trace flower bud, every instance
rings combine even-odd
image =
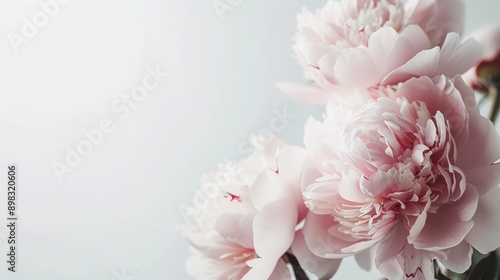
[[[490,25],[479,28],[471,35],[483,46],[484,50],[483,56],[476,66],[471,69],[464,75],[464,79],[471,87],[477,91],[487,93],[491,87],[498,87],[500,84],[500,25]]]

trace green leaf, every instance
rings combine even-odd
[[[496,254],[493,250],[488,256],[484,258],[474,267],[469,275],[468,280],[493,280],[497,279],[499,273],[498,266],[498,259]]]

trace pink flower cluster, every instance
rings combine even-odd
[[[254,154],[239,162],[228,162],[220,166],[216,172],[208,174],[202,179],[202,187],[196,194],[194,207],[189,209],[196,225],[181,227],[181,232],[189,241],[196,254],[188,260],[188,272],[197,279],[291,279],[291,275],[282,257],[289,251],[300,259],[302,267],[324,279],[331,277],[337,270],[340,260],[323,259],[313,254],[307,247],[301,230],[296,230],[303,221],[307,211],[301,195],[300,184],[302,172],[305,161],[305,149],[288,146],[278,140],[272,140],[261,149],[256,148]]]
[[[188,263],[188,272],[197,279],[292,279],[290,267],[297,268],[291,258],[296,258],[301,268],[321,279],[331,279],[344,257],[355,256],[373,263],[387,279],[434,279],[434,259],[453,272],[464,273],[471,265],[472,247],[485,254],[500,247],[500,188],[500,137],[491,122],[480,115],[473,90],[464,81],[461,75],[473,68],[482,56],[482,48],[474,38],[461,42],[460,34],[463,27],[464,4],[460,0],[393,0],[331,0],[314,14],[305,9],[299,16],[294,51],[312,85],[280,84],[281,88],[297,100],[325,105],[324,120],[309,119],[305,125],[304,148],[289,146],[275,139],[246,159],[221,165],[217,171],[205,176],[190,213],[195,223],[181,227],[194,252]]]

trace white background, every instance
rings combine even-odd
[[[254,134],[268,127],[274,111],[285,108],[296,117],[278,136],[291,144],[301,145],[303,122],[310,115],[320,116],[323,108],[299,104],[289,99],[273,86],[276,81],[301,81],[301,70],[292,57],[291,40],[296,25],[295,16],[305,4],[312,9],[321,6],[324,1],[275,0],[271,1],[244,0],[221,20],[209,0],[73,0],[63,6],[16,52],[9,41],[9,33],[21,34],[24,17],[30,19],[42,9],[36,0],[0,0],[0,176],[6,176],[8,163],[16,163],[19,170],[18,207],[18,273],[7,272],[6,187],[0,189],[0,278],[30,280],[127,280],[188,279],[184,267],[188,252],[187,245],[176,233],[176,226],[184,221],[179,205],[188,205],[203,173],[213,169],[223,158],[238,159],[244,156],[239,149]],[[68,149],[74,149],[84,138],[82,130],[95,130],[103,119],[111,119],[115,131],[104,135],[102,143],[94,147],[71,172],[64,173],[60,182],[53,169],[54,161],[64,164]],[[129,95],[135,86],[142,83],[148,66],[168,72],[169,76],[123,119],[109,107],[123,95]],[[482,24],[499,20],[500,3],[496,0],[467,0],[467,32]],[[335,279],[377,279],[376,271],[369,276],[357,268],[352,260],[346,260]]]

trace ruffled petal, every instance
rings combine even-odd
[[[399,223],[381,242],[377,250],[377,256],[375,262],[378,269],[389,279],[402,279],[419,279],[424,280],[429,279],[433,279],[434,275],[434,269],[432,259],[427,252],[418,250],[406,242],[406,237],[408,234],[402,223]]]
[[[305,241],[309,250],[319,257],[328,258],[339,258],[350,255],[341,253],[342,248],[350,246],[355,241],[351,239],[343,240],[339,238],[334,238],[328,233],[330,229],[338,225],[330,215],[319,215],[309,212],[306,217],[306,218],[303,230]]]
[[[413,246],[417,249],[422,249],[433,251],[447,249],[456,246],[462,242],[465,237],[473,227],[474,223],[471,219],[476,211],[478,200],[478,195],[473,185],[469,185],[461,198],[457,201],[440,206],[436,213],[427,213],[427,218],[423,228],[413,241]]]
[[[383,230],[378,231],[376,235],[370,239],[357,239],[343,233],[339,230],[341,225],[336,222],[333,217],[326,215],[319,215],[309,212],[306,217],[303,232],[307,246],[311,252],[320,257],[325,258],[335,259],[356,254],[365,250],[375,245],[379,241],[385,231]]]

